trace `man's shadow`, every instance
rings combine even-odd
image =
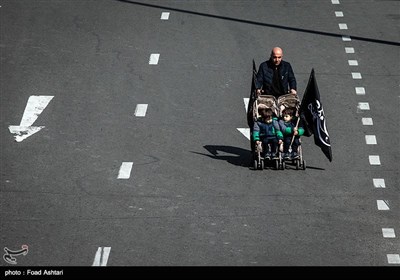
[[[204,147],[210,154],[195,152],[191,151],[193,153],[209,157],[213,159],[222,160],[226,161],[231,164],[238,166],[249,167],[252,159],[252,155],[250,150],[245,149],[237,147],[222,145],[206,145],[202,147]]]

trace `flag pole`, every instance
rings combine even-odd
[[[290,147],[291,147],[294,141],[295,136],[294,133],[291,140]],[[301,117],[298,117],[297,122],[295,128],[298,129],[300,118]]]

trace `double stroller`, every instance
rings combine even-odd
[[[305,162],[303,158],[301,143],[297,146],[297,157],[293,158],[286,158],[283,152],[283,143],[278,146],[277,151],[271,151],[272,146],[266,147],[262,143],[256,145],[251,137],[251,143],[253,158],[253,166],[255,170],[260,170],[271,167],[277,170],[283,170],[286,168],[286,164],[291,164],[295,166],[297,170],[300,169],[306,170]],[[299,114],[300,102],[297,95],[289,94],[280,96],[277,100],[273,95],[261,95],[256,98],[252,107],[253,109],[253,119],[255,123],[260,117],[260,109],[269,109],[273,112],[274,118],[283,118],[283,113],[287,108],[291,109],[295,112],[295,116],[299,121],[300,117]],[[292,154],[292,146],[294,137],[293,135],[288,152]],[[271,157],[267,155],[266,151],[270,151],[277,156]],[[297,122],[297,127],[299,123]],[[252,130],[251,134],[253,134]]]

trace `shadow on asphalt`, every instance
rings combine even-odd
[[[188,10],[176,8],[169,6],[165,6],[152,4],[129,0],[115,0],[117,1],[130,4],[143,6],[151,8],[162,9],[178,12],[207,17],[236,22],[253,25],[292,31],[313,34],[323,36],[335,37],[342,38],[343,34],[341,33],[336,33],[320,31],[308,29],[294,27],[254,21],[250,20],[234,18],[220,15],[210,14]],[[363,41],[381,44],[400,46],[400,42],[383,40],[375,38],[371,38],[356,36],[352,34],[347,34],[354,40]]]
[[[245,149],[237,147],[221,145],[207,145],[203,146],[210,154],[195,152],[191,152],[200,155],[206,156],[213,159],[226,161],[229,163],[237,166],[250,167],[251,160],[252,158],[250,150]]]
[[[245,149],[237,147],[222,145],[205,145],[204,148],[210,153],[208,154],[191,151],[192,153],[208,157],[213,159],[226,161],[232,165],[241,166],[248,168],[253,169],[253,158],[250,150]],[[323,168],[306,165],[306,169],[320,170],[321,171],[326,170]],[[294,164],[288,163],[287,165],[287,169],[295,169]]]

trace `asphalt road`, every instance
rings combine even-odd
[[[110,266],[398,266],[400,262],[399,132],[398,127],[400,72],[400,1],[380,1],[342,0],[336,5],[330,0],[279,1],[132,1],[0,0],[1,53],[0,138],[1,249],[20,250],[22,245],[28,245],[30,253],[15,257],[19,266],[88,266],[100,264]],[[312,68],[316,75],[332,144],[333,161],[329,162],[311,138],[303,137],[303,153],[307,166],[306,170],[251,170],[249,141],[237,128],[247,128],[244,99],[249,97],[253,58],[258,64],[267,59],[273,46],[283,47],[284,59],[292,63],[298,84],[298,93],[302,96]],[[22,141],[16,142],[8,127],[20,124],[30,96],[54,96],[31,125],[45,127]],[[118,178],[122,163],[131,163],[126,180]],[[137,116],[137,104],[148,104],[144,117]],[[159,54],[158,64],[149,64],[150,54]],[[169,19],[160,19],[163,12],[169,12]],[[353,79],[352,73],[359,73],[362,79]],[[1,266],[13,266],[1,259]],[[353,48],[354,53],[346,53],[346,48]]]

